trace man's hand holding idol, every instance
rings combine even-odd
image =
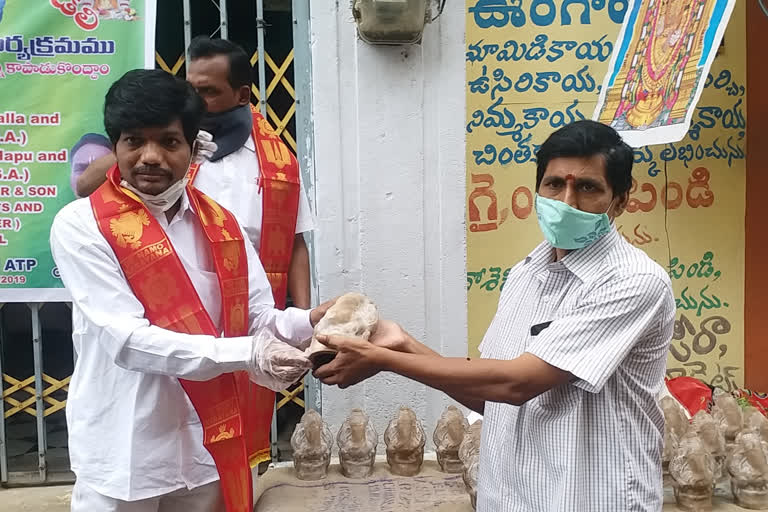
[[[317,336],[318,341],[337,351],[337,355],[331,362],[320,367],[314,372],[314,376],[327,385],[337,385],[342,389],[351,386],[371,377],[383,370],[387,370],[387,362],[392,352],[420,352],[422,346],[417,342],[399,325],[392,321],[381,319],[368,341],[358,338],[338,336]]]
[[[268,329],[263,329],[254,336],[253,351],[249,373],[251,381],[274,391],[284,390],[302,378],[306,372],[312,368],[312,364],[302,351],[280,340]]]

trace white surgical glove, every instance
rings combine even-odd
[[[312,368],[312,364],[302,351],[280,340],[269,329],[262,329],[254,336],[252,361],[250,366],[249,375],[251,381],[259,385],[275,391],[284,390],[302,378],[306,372]]]
[[[200,130],[198,133],[194,143],[192,163],[201,164],[210,159],[218,148],[217,144],[213,140],[213,135],[206,131]]]

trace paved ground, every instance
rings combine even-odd
[[[71,485],[60,485],[58,486],[14,488],[8,489],[0,487],[0,511],[5,512],[70,512]],[[717,494],[728,498],[715,498],[713,512],[735,512],[744,510],[729,503],[730,499],[729,493],[724,489],[718,488]],[[671,490],[667,489],[664,510],[666,512],[680,512],[675,505]],[[314,510],[313,506],[305,510]],[[273,510],[269,507],[264,510]],[[359,512],[370,512],[361,510]],[[471,510],[467,505],[466,509]]]
[[[70,508],[70,501],[72,486],[68,485],[61,486],[31,487],[6,489],[0,487],[0,510],[11,512],[69,512]]]

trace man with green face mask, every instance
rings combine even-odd
[[[612,128],[592,121],[579,121],[559,129],[544,142],[537,155],[536,212],[545,241],[510,270],[495,316],[480,346],[481,360],[443,357],[415,340],[395,323],[382,321],[370,342],[336,336],[321,340],[339,352],[334,360],[314,372],[325,383],[347,387],[384,370],[395,372],[443,391],[468,407],[484,415],[477,499],[477,512],[573,512],[660,511],[663,502],[661,460],[664,419],[656,399],[664,384],[666,357],[673,329],[675,306],[670,280],[664,269],[623,239],[612,223],[626,206],[632,179],[633,152]]]

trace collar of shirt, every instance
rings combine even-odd
[[[565,269],[572,273],[584,283],[598,272],[607,253],[619,240],[620,236],[614,225],[607,234],[589,246],[583,249],[571,251],[559,262],[554,262],[554,248],[545,240],[525,258],[525,265],[534,276],[541,281],[545,280],[547,272]]]
[[[243,145],[243,147],[249,150],[250,152],[255,153],[255,146],[253,138],[253,136],[249,136]]]
[[[181,203],[178,211],[169,222],[164,212],[155,217],[164,229],[166,229],[171,225],[181,220],[186,214],[194,214],[188,198],[188,193],[185,189],[185,191],[180,198]],[[154,213],[148,209],[148,210],[154,217]]]

